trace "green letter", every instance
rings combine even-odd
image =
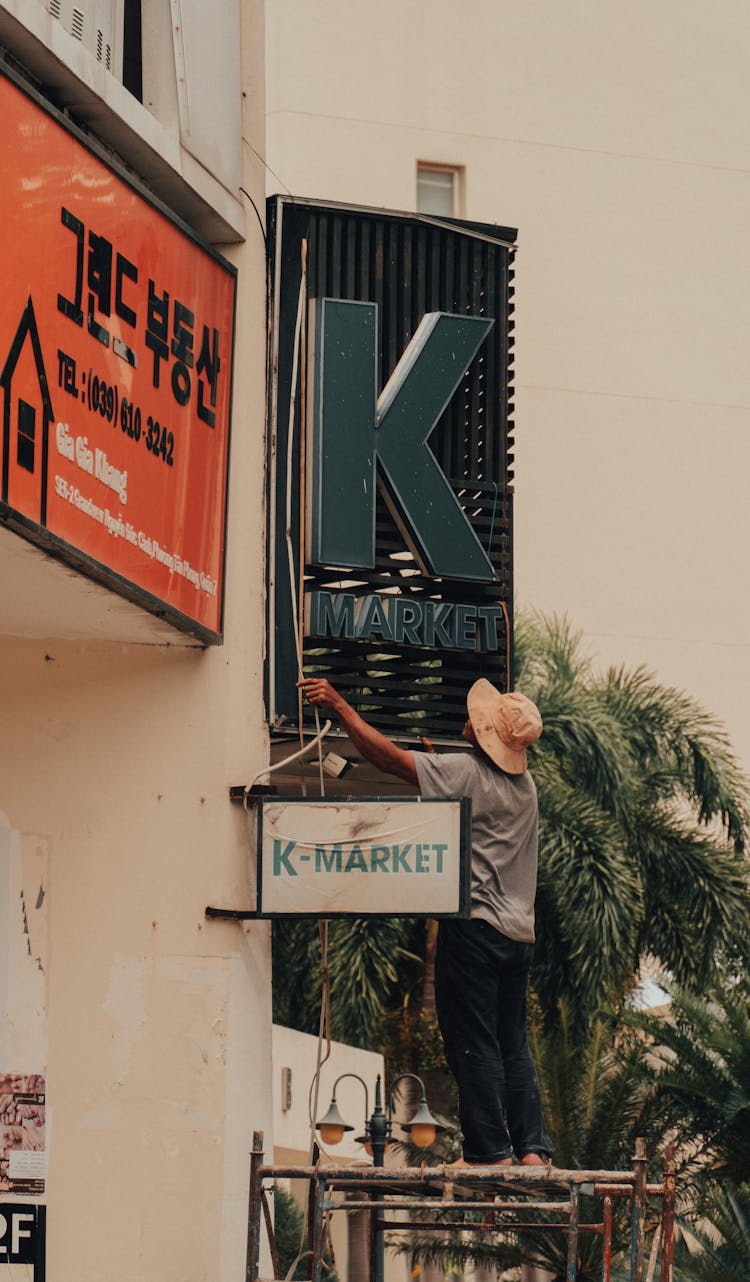
[[[324,847],[316,846],[315,851],[315,872],[321,872],[321,864],[325,872],[333,871],[341,872],[342,854],[342,849],[340,845],[333,845],[329,854]]]
[[[416,849],[416,873],[427,873],[430,871],[429,864],[429,856],[430,844],[425,845],[417,844]]]
[[[354,636],[354,615],[355,599],[353,595],[339,593],[333,594],[323,591],[315,591],[310,594],[310,625],[309,634],[315,636],[329,636],[350,638]]]
[[[412,869],[406,861],[406,856],[411,849],[411,845],[407,844],[402,849],[397,845],[393,845],[393,871],[396,872],[402,870],[407,873],[411,873]]]
[[[293,840],[289,842],[283,851],[280,839],[274,839],[273,848],[273,875],[278,877],[281,873],[283,863],[283,870],[287,872],[290,876],[294,876],[298,875],[291,863],[289,857],[291,853],[296,846],[297,842]]]
[[[376,595],[370,595],[361,599],[357,621],[354,635],[358,638],[366,638],[377,633],[382,640],[393,641],[394,637],[381,599]]]
[[[377,306],[370,303],[320,299],[315,306],[314,333],[312,438],[309,451],[311,510],[310,560],[317,564],[373,569],[375,562],[375,464],[394,517],[418,562],[433,576],[491,582],[497,578],[491,563],[427,442],[494,323],[491,318],[437,313],[425,314],[376,402],[377,342]]]
[[[456,630],[456,644],[458,648],[474,650],[476,645],[477,610],[475,606],[456,604],[455,608]]]
[[[352,848],[344,870],[346,872],[357,870],[368,872],[369,870],[361,850],[360,846],[355,844]]]
[[[321,299],[315,301],[313,331],[310,336],[314,354],[312,390],[313,400],[311,448],[308,457],[311,520],[310,559],[315,564],[368,568],[374,567],[375,511],[375,428],[377,359],[377,304]]]
[[[406,643],[420,646],[424,644],[424,639],[418,630],[423,621],[423,612],[421,603],[402,597],[396,597],[393,604],[394,612],[394,641],[398,643]]]
[[[423,604],[424,610],[424,632],[425,644],[430,646],[439,645],[450,648],[455,648],[455,638],[452,629],[454,625],[453,613],[454,607],[452,603],[437,603],[426,600]]]
[[[502,607],[479,607],[477,613],[481,630],[480,647],[488,651],[495,651],[498,647],[497,627],[499,619],[503,613]]]
[[[390,847],[386,846],[373,846],[371,849],[371,871],[374,872],[378,870],[389,872],[388,863],[391,854]]]

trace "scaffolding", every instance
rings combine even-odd
[[[518,1230],[526,1234],[559,1232],[568,1236],[566,1282],[577,1282],[579,1265],[579,1244],[583,1234],[599,1234],[602,1239],[602,1282],[610,1282],[612,1259],[625,1245],[613,1240],[613,1205],[620,1198],[630,1203],[629,1263],[628,1282],[653,1282],[659,1257],[659,1282],[672,1282],[675,1203],[674,1151],[666,1149],[661,1183],[648,1183],[645,1140],[636,1140],[632,1170],[562,1170],[551,1166],[477,1167],[445,1165],[398,1168],[339,1166],[320,1163],[310,1166],[264,1165],[263,1133],[255,1132],[251,1157],[246,1282],[260,1282],[259,1266],[262,1217],[266,1227],[275,1279],[281,1278],[266,1184],[282,1178],[307,1181],[309,1190],[306,1257],[309,1282],[321,1282],[330,1215],[368,1211],[370,1219],[370,1280],[376,1282],[382,1275],[382,1245],[387,1234],[428,1231],[447,1235],[476,1234],[490,1240]],[[595,1198],[596,1220],[582,1218],[581,1197]],[[649,1199],[660,1204],[654,1213],[649,1207]],[[653,1232],[647,1252],[647,1229]]]

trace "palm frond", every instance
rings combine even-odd
[[[419,959],[407,946],[412,922],[399,918],[355,918],[342,919],[331,924],[329,938],[332,1027],[333,1036],[357,1046],[367,1047],[373,1045],[376,1033],[394,992],[398,988],[401,972],[407,963],[418,963]]]
[[[675,1254],[674,1269],[674,1282],[746,1282],[750,1274],[750,1190],[746,1186],[734,1191],[730,1188],[714,1189],[701,1209],[706,1223],[692,1232],[689,1244],[684,1240],[678,1243]]]
[[[689,694],[659,683],[645,667],[615,667],[597,674],[583,650],[582,639],[564,619],[518,613],[517,684],[538,702],[546,728],[530,759],[540,804],[540,868],[537,916],[539,944],[535,986],[551,1017],[560,996],[575,1004],[582,1019],[594,1019],[609,1000],[623,1000],[644,955],[653,954],[681,981],[699,988],[717,972],[744,963],[750,945],[750,881],[743,851],[747,833],[750,786],[735,758],[724,729]]]
[[[672,998],[670,1018],[666,1020],[633,1011],[626,1016],[629,1024],[647,1034],[651,1040],[649,1059],[659,1100],[672,1112],[675,1126],[680,1133],[701,1136],[705,1150],[712,1158],[713,1167],[725,1172],[737,1180],[750,1180],[750,998],[746,984],[724,982],[700,996],[663,981]]]

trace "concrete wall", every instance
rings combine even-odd
[[[517,267],[516,585],[518,602],[568,614],[603,661],[648,664],[665,682],[686,688],[725,721],[744,762],[750,765],[750,605],[744,588],[750,517],[745,491],[750,455],[750,375],[745,349],[750,323],[746,66],[750,40],[750,12],[736,0],[711,10],[702,0],[603,5],[584,0],[528,5],[387,0],[380,7],[334,0],[308,5],[276,0],[267,14],[268,160],[279,181],[295,195],[405,209],[415,208],[417,160],[464,166],[464,216],[520,228]]]
[[[270,960],[270,927],[205,920],[206,904],[244,908],[255,903],[247,815],[229,802],[229,785],[251,781],[268,758],[262,699],[265,314],[264,245],[253,216],[252,235],[228,251],[239,270],[228,530],[224,645],[204,650],[175,632],[174,644],[124,641],[13,634],[0,608],[0,892],[0,993],[6,1018],[0,1072],[43,1073],[47,1079],[48,1215],[47,1278],[62,1282],[231,1282],[244,1275],[250,1142],[254,1128],[272,1132]],[[249,0],[243,4],[243,131],[260,151],[263,131],[263,5]],[[243,186],[262,204],[262,177],[254,161],[243,173]],[[22,584],[4,572],[2,603],[10,603]]]

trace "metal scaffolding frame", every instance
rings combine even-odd
[[[375,1282],[378,1256],[376,1245],[388,1232],[439,1231],[447,1235],[468,1232],[489,1236],[514,1230],[567,1233],[568,1240],[566,1282],[577,1282],[579,1237],[587,1233],[600,1234],[603,1240],[602,1282],[610,1282],[611,1261],[618,1244],[613,1242],[613,1201],[626,1198],[631,1204],[628,1282],[652,1282],[660,1251],[659,1282],[672,1282],[675,1203],[674,1150],[666,1149],[661,1183],[647,1183],[646,1141],[637,1139],[631,1171],[557,1169],[551,1166],[475,1167],[444,1165],[407,1168],[383,1168],[318,1164],[311,1166],[265,1165],[262,1132],[255,1132],[251,1154],[246,1282],[261,1282],[259,1271],[261,1216],[265,1222],[276,1280],[280,1273],[265,1182],[281,1178],[308,1181],[309,1190],[306,1257],[310,1282],[322,1282],[329,1215],[336,1213],[349,1214],[366,1210],[370,1216],[370,1279]],[[648,1260],[646,1256],[647,1206],[649,1198],[661,1201]],[[600,1198],[602,1215],[594,1222],[581,1220],[581,1195]],[[465,1221],[466,1212],[484,1211],[483,1222]],[[407,1219],[392,1219],[392,1215],[407,1213]],[[434,1218],[438,1211],[447,1218]]]

